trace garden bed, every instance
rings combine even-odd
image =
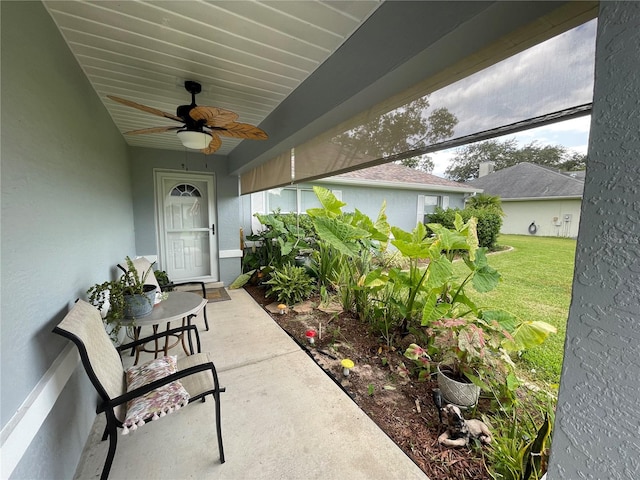
[[[392,349],[369,333],[367,325],[349,314],[326,313],[317,309],[318,299],[312,299],[306,308],[288,310],[286,314],[271,313],[272,318],[294,339],[303,346],[319,365],[338,383],[361,408],[431,479],[489,479],[479,446],[453,449],[441,447],[436,439],[443,430],[439,422],[437,411],[432,400],[432,390],[438,387],[434,377],[428,381],[421,382],[409,377],[409,372],[402,366],[411,364],[400,352]],[[265,287],[248,285],[244,287],[259,305],[265,307],[273,301],[265,297]],[[347,378],[343,375],[340,360],[350,358],[356,364]],[[311,345],[304,335],[308,329],[314,329],[318,334]],[[400,350],[411,344],[411,337],[399,340]]]

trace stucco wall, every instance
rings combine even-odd
[[[157,230],[157,221],[155,207],[154,169],[181,171],[209,175],[214,179],[214,190],[217,222],[215,240],[222,258],[219,259],[219,280],[228,285],[239,275],[241,258],[237,256],[240,248],[239,233],[241,219],[238,176],[228,176],[228,163],[224,157],[216,156],[204,156],[198,152],[186,152],[141,148],[131,148],[131,175],[134,180],[133,199],[134,206],[136,255],[158,255]]]
[[[375,220],[384,201],[386,201],[386,214],[390,225],[395,226],[407,231],[411,231],[415,228],[417,219],[418,195],[432,195],[449,196],[449,208],[464,208],[464,195],[460,193],[442,192],[434,192],[427,190],[417,190],[385,188],[374,186],[358,186],[339,183],[323,182],[314,183],[303,183],[298,186],[304,189],[312,189],[315,184],[333,191],[340,191],[341,200],[347,204],[342,208],[344,212],[358,210]],[[242,196],[243,227],[246,233],[251,232],[251,214],[258,212],[263,212],[263,205],[258,206],[252,203],[251,195]]]
[[[502,205],[505,215],[501,229],[501,233],[507,234],[530,235],[529,226],[534,222],[537,228],[535,235],[540,236],[554,236],[576,238],[578,234],[578,230],[580,219],[581,199],[568,199],[566,200],[507,201],[503,200]]]
[[[416,190],[385,188],[374,186],[356,186],[341,184],[324,183],[320,186],[334,190],[342,190],[342,201],[348,204],[344,207],[344,211],[352,211],[356,208],[373,219],[377,217],[382,203],[386,200],[386,212],[389,224],[410,232],[415,228],[417,219],[418,195],[432,195],[449,196],[449,208],[464,208],[464,194],[445,192],[434,192],[427,190]]]
[[[125,252],[134,250],[132,201],[127,148],[122,138],[40,2],[1,2],[1,66],[2,70],[1,149],[2,170],[1,187],[2,210],[1,223],[1,417],[4,441],[11,429],[9,423],[54,361],[69,343],[51,332],[67,311],[70,301],[83,296],[88,286],[115,275],[114,266]],[[84,374],[73,375],[11,478],[71,478],[95,414],[95,397]],[[18,428],[17,435],[27,434],[24,428]],[[3,479],[7,459],[3,458]]]
[[[640,391],[640,135],[639,101],[640,97],[640,73],[638,53],[640,49],[640,2],[600,2],[596,54],[594,99],[581,225],[578,239],[572,301],[567,328],[567,336],[548,480],[573,479],[640,479],[639,445],[640,417],[638,402]]]

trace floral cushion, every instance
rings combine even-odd
[[[147,421],[157,419],[177,410],[182,406],[186,406],[189,400],[189,394],[178,380],[149,392],[143,396],[135,398],[127,403],[127,413],[122,434],[125,435],[141,426]],[[126,372],[127,392],[165,377],[177,371],[177,356],[166,356],[151,361],[143,365],[130,367]]]

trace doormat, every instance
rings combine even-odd
[[[222,301],[231,300],[224,286],[219,288],[206,288],[206,297],[209,303],[217,302]],[[201,295],[202,291],[201,288],[197,290],[189,290],[189,292]]]

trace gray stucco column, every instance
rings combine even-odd
[[[600,2],[595,69],[596,77],[586,180],[577,248],[573,295],[568,322],[564,361],[548,479],[640,479],[640,2]]]

